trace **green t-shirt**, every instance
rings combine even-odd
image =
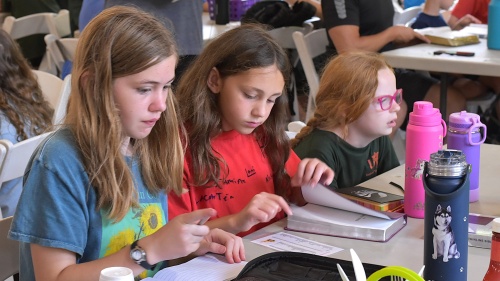
[[[334,189],[349,187],[354,186],[398,166],[399,162],[390,140],[387,136],[380,137],[374,140],[366,147],[358,148],[354,147],[332,132],[315,129],[310,134],[303,138],[299,144],[293,149],[300,158],[316,158],[321,160],[334,170],[335,174],[334,181],[329,185]]]

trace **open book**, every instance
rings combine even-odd
[[[406,225],[406,215],[400,213],[382,212],[367,208],[349,200],[341,196],[334,191],[322,185],[318,184],[315,188],[302,187],[302,192],[305,199],[309,203],[302,207],[291,205],[293,214],[287,218],[287,230],[306,232],[333,236],[383,242],[387,241]]]

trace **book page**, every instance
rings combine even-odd
[[[336,192],[318,183],[314,188],[306,187],[302,187],[302,193],[304,198],[307,202],[328,207],[335,208],[368,215],[372,216],[387,219],[391,219],[403,216],[399,213],[393,213],[394,215],[389,216],[389,214],[380,212],[367,208],[349,200],[336,193]]]
[[[256,239],[251,242],[280,251],[288,251],[295,252],[312,254],[322,256],[328,256],[340,251],[344,249],[332,246],[297,236],[283,232],[280,232]]]
[[[217,255],[209,254],[197,257],[183,264],[165,268],[156,273],[154,277],[146,278],[142,280],[157,281],[196,281],[200,280],[209,281],[218,281],[234,279],[248,262],[244,261],[232,264],[227,263],[225,257]]]

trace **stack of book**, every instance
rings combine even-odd
[[[336,191],[340,195],[365,207],[379,211],[402,212],[404,205],[404,198],[403,196],[381,191],[376,190],[361,186],[352,186],[354,187],[343,188]]]

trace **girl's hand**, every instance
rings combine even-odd
[[[203,240],[201,241],[200,246],[194,253],[196,255],[202,255],[208,252],[219,254],[225,254],[226,259],[230,263],[238,263],[245,259],[245,251],[243,242],[242,238],[233,234],[217,228],[211,230],[209,234],[205,236]]]
[[[250,202],[246,205],[244,209],[234,216],[234,221],[232,224],[237,226],[238,232],[248,231],[250,228],[259,223],[268,222],[276,216],[279,212],[283,210],[286,214],[291,215],[292,213],[290,207],[283,197],[278,195],[262,192],[253,197]]]
[[[152,235],[142,238],[140,244],[148,254],[147,258],[149,263],[153,264],[161,261],[174,259],[185,256],[196,251],[210,231],[209,226],[197,224],[209,217],[215,216],[217,212],[213,209],[202,209],[177,216],[171,220],[164,226]]]
[[[299,164],[298,168],[296,173],[291,180],[291,185],[295,187],[308,186],[314,186],[319,183],[325,185],[329,185],[333,181],[334,177],[334,171],[328,166],[323,162],[315,158],[304,158]]]
[[[452,26],[451,27],[452,30],[460,30],[473,23],[477,24],[481,24],[482,23],[480,20],[473,16],[469,14],[468,14],[461,18]]]

